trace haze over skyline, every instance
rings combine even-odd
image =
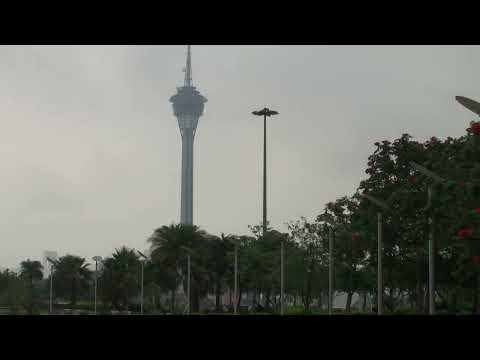
[[[479,118],[454,101],[457,94],[480,100],[479,74],[480,50],[477,46],[193,46],[192,51],[193,83],[209,101],[200,120],[195,141],[194,178],[194,222],[209,233],[248,233],[248,224],[260,224],[262,216],[262,120],[250,114],[266,105],[281,113],[268,121],[268,217],[272,226],[286,231],[284,222],[304,216],[311,218],[321,212],[326,203],[344,195],[352,195],[365,175],[367,157],[375,150],[373,142],[394,139],[407,132],[420,141],[432,137],[462,136],[471,120]],[[91,259],[93,255],[107,256],[122,245],[142,250],[148,247],[146,240],[156,227],[180,221],[181,146],[180,135],[169,99],[184,80],[185,46],[0,46],[0,112],[2,127],[0,143],[1,202],[0,207],[0,267],[15,267],[26,258],[41,260],[44,249],[57,251],[59,256],[69,253]]]

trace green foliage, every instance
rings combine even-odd
[[[116,250],[112,256],[103,260],[102,265],[102,270],[98,278],[98,287],[99,297],[114,310],[125,310],[129,308],[129,301],[130,297],[138,295],[140,287],[141,269],[141,263],[135,250],[124,247]]]
[[[171,277],[172,290],[176,289],[182,281],[185,293],[187,289],[186,283],[187,279],[187,255],[191,253],[191,311],[198,312],[200,305],[200,299],[206,296],[211,287],[209,267],[209,242],[214,240],[206,232],[193,225],[173,224],[169,226],[164,226],[154,231],[154,233],[148,240],[151,244],[152,251],[151,256],[152,262],[157,265]]]
[[[39,300],[37,294],[36,290],[34,285],[36,281],[40,281],[43,277],[43,273],[42,271],[43,267],[39,261],[32,261],[28,259],[21,262],[20,278],[25,282],[27,289],[25,298],[23,296],[24,302],[24,306],[27,308],[28,314],[34,314]]]
[[[84,258],[72,255],[66,255],[53,262],[53,280],[54,296],[57,297],[69,299],[70,303],[74,305],[76,304],[78,299],[88,297],[91,288],[92,272],[88,268],[88,264]]]

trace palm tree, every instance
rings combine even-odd
[[[170,292],[173,296],[177,287],[176,280],[176,272],[172,271],[172,269],[166,269],[159,265],[159,264],[148,261],[145,265],[144,275],[145,291],[149,287],[155,290],[155,294],[156,293]],[[170,304],[170,310],[173,314],[175,308],[174,299],[171,299]],[[166,312],[159,302],[158,306],[164,312]],[[157,302],[154,302],[154,308],[156,308]]]
[[[216,311],[220,311],[220,298],[227,275],[230,270],[234,271],[233,266],[233,261],[230,254],[234,251],[234,241],[236,240],[235,236],[222,233],[220,237],[214,236],[209,239],[209,258],[208,265],[209,271],[212,277],[212,281],[214,286],[215,298],[215,305]]]
[[[200,307],[200,299],[205,296],[208,292],[209,279],[208,274],[208,247],[206,246],[207,233],[195,225],[177,224],[173,224],[168,226],[164,226],[154,231],[154,234],[148,240],[151,244],[151,257],[153,262],[168,271],[170,271],[174,274],[175,282],[175,289],[177,288],[178,280],[181,276],[185,280],[187,276],[182,276],[186,271],[186,252],[181,248],[187,248],[192,251],[191,258],[191,291],[190,296],[192,312],[198,312]],[[172,299],[176,290],[172,289]],[[186,285],[184,280],[184,290]]]
[[[99,291],[104,303],[108,303],[112,309],[120,310],[123,309],[128,309],[129,299],[133,296],[138,295],[140,287],[140,278],[141,266],[139,258],[134,249],[130,249],[125,246],[119,249],[116,249],[114,254],[110,257],[104,259],[102,270],[99,280],[101,284]],[[149,268],[146,266],[145,273],[147,279],[149,274]]]
[[[85,293],[88,289],[92,275],[92,271],[87,268],[89,264],[85,262],[85,258],[71,255],[65,255],[54,262],[54,271],[53,273],[56,292],[59,296],[69,297],[71,305],[75,305],[80,294]]]
[[[134,249],[129,249],[124,246],[122,248],[115,250],[115,252],[112,256],[113,264],[113,268],[116,274],[116,286],[118,290],[118,293],[125,309],[128,309],[128,299],[132,296],[137,294],[137,291],[140,280],[140,261]]]
[[[43,278],[43,274],[42,270],[43,268],[42,264],[38,261],[32,261],[28,259],[21,262],[20,276],[27,281],[29,292],[27,308],[28,314],[33,314],[34,300],[34,282]]]

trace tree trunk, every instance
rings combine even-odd
[[[428,309],[428,304],[429,300],[428,297],[428,293],[427,289],[424,289],[423,306],[426,312]]]
[[[76,278],[74,277],[72,278],[71,289],[71,301],[72,305],[76,305]]]
[[[312,299],[311,298],[312,281],[313,273],[312,271],[309,271],[307,277],[307,286],[306,293],[305,306],[305,310],[306,312],[309,311]]]
[[[348,313],[352,312],[351,311],[351,305],[352,301],[353,293],[354,292],[351,291],[347,292],[346,311]]]
[[[171,311],[173,315],[175,312],[176,301],[175,294],[176,290],[174,289],[172,290],[171,291]]]
[[[241,303],[242,294],[242,290],[240,287],[238,290],[237,308],[237,312],[239,310]]]
[[[363,293],[363,297],[362,312],[365,313],[366,311],[367,296],[367,292],[365,290]]]
[[[215,308],[217,312],[220,311],[220,303],[221,289],[220,282],[218,279],[216,282],[216,286],[215,291],[216,289],[215,296]]]
[[[458,309],[457,310],[458,296],[458,286],[454,291],[452,295],[451,309],[449,310],[455,314],[457,313]]]
[[[29,315],[33,315],[33,277],[30,277],[29,286],[29,294],[28,309],[28,313]]]
[[[190,296],[191,296],[191,301],[192,301],[191,305],[191,310],[192,314],[194,312],[198,313],[200,310],[200,296],[196,287],[191,287],[191,290],[192,292]]]
[[[270,302],[270,295],[271,291],[269,288],[266,294],[265,305],[266,308],[269,308]]]

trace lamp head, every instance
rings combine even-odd
[[[478,115],[480,115],[480,103],[477,102],[471,99],[461,96],[456,96],[455,98],[457,101],[458,102],[466,108],[475,113]]]
[[[437,182],[442,182],[445,180],[444,179],[435,173],[420,165],[414,162],[409,162],[410,165],[421,173],[432,179]]]
[[[148,260],[147,256],[143,254],[143,253],[138,250],[137,251],[137,252],[140,256],[141,257],[145,259],[146,260]]]
[[[257,111],[253,111],[252,114],[258,116],[265,116],[269,117],[274,115],[278,115],[278,112],[273,110],[271,110],[266,107],[264,109]]]
[[[363,193],[362,192],[361,196],[367,199],[376,205],[385,210],[390,210],[390,207],[384,202],[373,197],[373,196]]]

